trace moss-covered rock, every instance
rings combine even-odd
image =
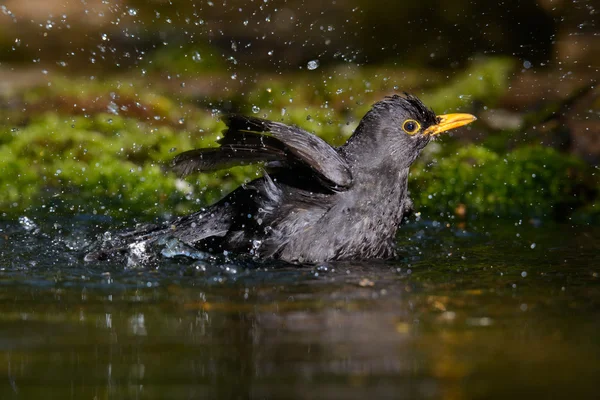
[[[594,178],[583,161],[574,157],[562,154],[551,148],[540,146],[527,146],[502,155],[481,146],[470,145],[460,149],[454,154],[441,158],[434,158],[427,164],[420,162],[414,167],[411,175],[414,201],[419,207],[429,212],[440,213],[457,211],[461,213],[465,211],[473,215],[516,215],[563,218],[588,202],[591,194],[590,188],[594,186]]]
[[[253,167],[221,172],[217,174],[204,174],[197,178],[203,183],[198,186],[188,184],[178,179],[164,165],[175,152],[214,143],[215,138],[224,126],[215,119],[208,117],[205,121],[210,136],[201,132],[179,131],[167,126],[153,127],[142,121],[106,114],[98,114],[94,116],[61,116],[51,112],[34,117],[26,126],[19,128],[5,128],[1,133],[3,140],[0,150],[0,209],[19,213],[30,206],[53,205],[55,209],[73,210],[75,206],[79,212],[100,212],[110,214],[154,215],[176,211],[186,211],[197,208],[197,203],[205,204],[218,198],[255,174]]]
[[[164,166],[176,153],[193,148],[212,146],[224,127],[214,110],[201,107],[191,98],[160,90],[142,78],[130,80],[122,78],[105,80],[78,80],[54,79],[50,84],[11,97],[0,113],[0,211],[14,214],[41,207],[58,211],[153,217],[160,214],[185,213],[216,200],[242,183],[259,176],[260,166],[239,167],[220,172],[179,179]],[[412,170],[410,187],[417,209],[431,215],[466,212],[472,215],[509,215],[565,217],[575,210],[582,215],[597,208],[600,185],[592,170],[580,160],[546,147],[527,145],[505,153],[503,145],[467,146],[447,138],[444,143],[431,143]],[[427,92],[420,96],[439,113],[454,110],[466,111],[476,103],[492,105],[506,89],[512,65],[510,60],[491,58],[476,61],[453,81],[440,87],[437,73],[415,74],[386,67],[360,69],[346,66],[287,75],[281,78],[265,77],[251,83],[248,91],[223,93],[220,101],[231,103],[235,110],[300,126],[337,145],[344,142],[374,101],[392,93],[407,83]]]

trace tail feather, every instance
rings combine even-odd
[[[222,237],[226,235],[232,222],[232,205],[220,202],[213,206],[190,215],[179,218],[172,222],[156,225],[149,224],[139,227],[134,230],[121,233],[110,239],[99,244],[99,248],[93,250],[86,254],[85,261],[99,261],[111,259],[121,256],[127,256],[133,252],[148,251],[155,244],[160,245],[170,238],[175,238],[192,247],[197,245],[203,240],[214,237]]]

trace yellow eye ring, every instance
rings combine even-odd
[[[408,134],[412,135],[419,131],[421,127],[419,123],[416,121],[412,119],[407,119],[409,120],[405,120],[402,126],[402,129]]]

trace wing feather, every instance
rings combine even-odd
[[[349,187],[353,181],[349,166],[346,161],[336,149],[320,138],[301,129],[276,122],[250,117],[235,115],[229,115],[224,119],[228,127],[224,132],[223,138],[219,140],[220,147],[190,150],[176,156],[171,164],[174,171],[182,176],[197,172],[207,172],[239,165],[243,165],[264,162],[291,167],[299,164],[309,168],[315,173],[326,186],[342,189]]]

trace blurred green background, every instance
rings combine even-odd
[[[370,2],[361,0],[323,2],[313,1],[196,1],[6,0],[0,6],[0,213],[9,218],[26,213],[91,213],[115,217],[149,219],[187,212],[216,199],[260,173],[260,167],[247,167],[179,180],[164,166],[177,152],[212,144],[223,128],[218,116],[226,112],[242,112],[298,125],[337,144],[344,142],[370,105],[384,96],[407,91],[420,97],[438,113],[457,111],[476,113],[479,122],[430,145],[412,170],[410,187],[418,210],[431,218],[439,216],[466,218],[486,215],[569,220],[590,223],[600,218],[600,101],[597,80],[600,76],[600,33],[597,7],[592,1],[508,0],[500,3],[478,0]]]

